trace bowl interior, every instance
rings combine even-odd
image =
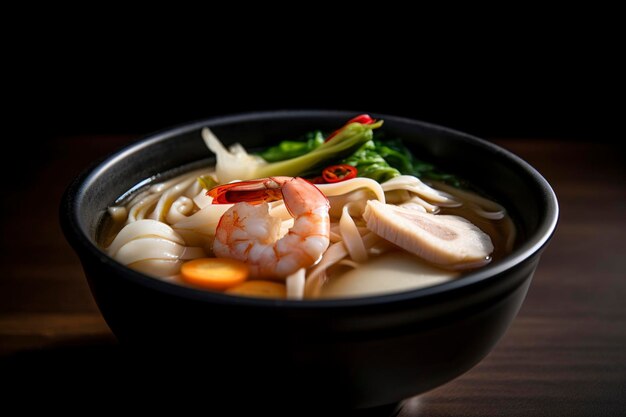
[[[116,153],[83,177],[78,179],[72,192],[75,220],[87,240],[94,246],[99,224],[108,206],[131,187],[157,174],[212,157],[201,138],[200,130],[207,125],[227,145],[238,142],[251,149],[297,137],[313,129],[332,131],[354,116],[354,112],[312,111],[285,111],[246,114],[199,121],[153,135]],[[538,172],[518,157],[490,143],[453,130],[416,121],[385,115],[372,115],[385,120],[384,130],[387,137],[401,137],[418,158],[431,162],[468,180],[507,208],[523,237],[514,252],[498,262],[470,274],[477,280],[507,268],[538,250],[546,243],[555,227],[558,213],[555,195],[549,185]]]

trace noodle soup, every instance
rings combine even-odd
[[[515,240],[515,228],[505,209],[497,203],[469,190],[457,177],[437,171],[432,165],[417,160],[395,141],[375,140],[374,131],[383,123],[362,115],[331,134],[312,132],[300,141],[285,141],[254,156],[237,144],[227,150],[208,128],[203,131],[204,139],[217,158],[217,165],[174,175],[163,174],[165,181],[154,182],[132,190],[110,207],[100,234],[100,245],[112,258],[131,268],[156,278],[191,287],[242,296],[307,299],[366,296],[415,289],[457,279],[464,271],[473,270],[500,258],[511,251]]]

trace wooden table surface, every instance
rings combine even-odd
[[[617,416],[626,411],[626,182],[623,153],[609,145],[591,142],[520,140],[498,140],[497,143],[519,155],[540,170],[554,187],[560,202],[561,216],[557,233],[543,256],[522,309],[505,336],[487,358],[461,377],[424,395],[408,400],[398,416]],[[9,194],[3,196],[1,223],[0,282],[0,378],[29,374],[35,380],[44,374],[83,366],[87,368],[112,362],[118,349],[115,339],[100,315],[90,293],[77,258],[63,238],[56,217],[61,193],[73,177],[90,163],[135,138],[129,136],[85,136],[49,140],[31,151],[34,155],[20,174],[7,177]]]

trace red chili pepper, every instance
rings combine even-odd
[[[347,124],[354,123],[368,124],[372,124],[376,121],[367,114],[363,114],[358,116],[357,116],[350,120],[349,120]]]
[[[375,120],[372,118],[367,114],[362,114],[351,119],[341,128],[337,130],[332,133],[326,138],[325,142],[327,142],[333,138],[335,136],[347,125],[352,123],[371,124],[375,123]]]
[[[357,168],[353,166],[346,164],[341,164],[327,167],[323,170],[322,175],[323,179],[328,183],[335,183],[351,179],[357,177]]]

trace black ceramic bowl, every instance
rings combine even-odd
[[[123,149],[79,177],[68,189],[60,210],[65,235],[78,254],[98,306],[114,333],[140,359],[151,353],[146,362],[155,369],[193,373],[202,378],[205,397],[215,402],[226,398],[225,393],[244,392],[277,404],[288,402],[366,408],[392,403],[434,388],[466,372],[488,354],[506,330],[521,306],[540,256],[557,225],[558,207],[554,192],[543,177],[520,158],[488,142],[445,128],[394,116],[374,115],[385,120],[384,130],[392,137],[402,137],[420,158],[433,161],[478,185],[508,208],[524,238],[514,251],[503,259],[452,282],[413,291],[365,298],[321,301],[291,301],[239,298],[196,290],[163,282],[126,268],[103,253],[96,245],[96,231],[108,205],[137,183],[154,175],[207,157],[209,153],[200,137],[201,128],[208,125],[227,145],[236,141],[251,149],[320,128],[330,131],[339,127],[355,113],[330,111],[279,111],[222,117],[189,124],[156,134]],[[150,381],[172,387],[164,373],[156,372]]]

